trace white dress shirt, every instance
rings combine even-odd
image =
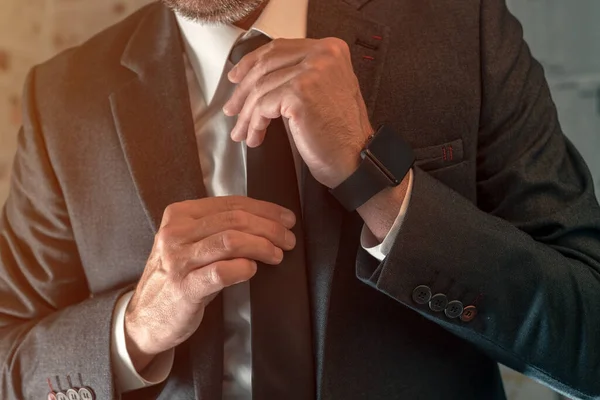
[[[226,117],[221,109],[232,92],[233,86],[225,77],[232,66],[228,59],[229,53],[236,42],[259,32],[273,38],[306,38],[308,0],[270,0],[258,19],[248,32],[231,25],[207,25],[191,21],[176,15],[184,42],[184,57],[191,106],[204,185],[209,196],[247,195],[246,168],[246,144],[232,141],[229,135],[235,124],[235,117]],[[223,290],[225,330],[223,400],[248,400],[252,399],[251,332],[251,316],[249,283],[242,283]],[[133,366],[126,347],[124,335],[124,313],[132,295],[131,291],[119,300],[114,310],[112,343],[111,347],[114,370],[121,393],[160,383],[167,378],[173,365],[174,351],[169,351],[157,356],[144,372],[144,377],[140,376]],[[383,260],[398,233],[409,203],[412,186],[412,174],[411,170],[407,195],[391,230],[380,245],[367,227],[362,227],[361,244],[368,252],[379,260]],[[302,161],[290,136],[297,174],[301,176]]]

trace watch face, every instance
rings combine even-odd
[[[414,162],[414,155],[410,146],[402,137],[402,136],[389,126],[383,125],[376,133],[373,138],[368,144],[367,148],[372,156],[374,157],[379,168],[381,168],[392,181],[396,181],[396,184],[402,180],[411,167]]]

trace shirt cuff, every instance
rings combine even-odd
[[[116,378],[118,391],[122,394],[131,391],[158,384],[164,381],[170,373],[174,362],[174,348],[168,351],[160,354],[147,366],[142,377],[136,370],[127,351],[124,328],[125,311],[133,294],[133,290],[121,296],[116,305],[113,314],[113,318],[111,348],[111,353],[113,364],[113,368]]]
[[[388,254],[399,232],[407,211],[410,201],[413,184],[413,170],[409,169],[409,181],[407,191],[397,217],[396,218],[390,230],[382,242],[378,244],[378,241],[369,229],[365,223],[363,226],[361,237],[361,246],[370,254],[379,261],[383,261]]]

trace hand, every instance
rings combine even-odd
[[[359,154],[373,130],[368,119],[366,106],[361,94],[358,81],[352,67],[349,48],[343,40],[333,38],[319,40],[305,39],[295,40],[277,39],[247,55],[232,69],[228,76],[231,82],[238,84],[232,96],[222,110],[229,116],[238,115],[237,123],[231,133],[232,139],[238,141],[246,140],[248,147],[258,147],[264,139],[270,120],[283,116],[289,124],[289,128],[299,152],[315,178],[324,185],[333,188],[342,182],[356,170],[360,161]]]
[[[142,371],[155,356],[180,344],[195,332],[202,320],[205,306],[224,288],[248,280],[256,273],[257,267],[256,261],[272,265],[279,264],[283,257],[283,250],[291,250],[296,244],[294,234],[289,230],[296,224],[293,212],[274,204],[245,197],[232,196],[207,198],[174,204],[166,209],[147,264],[125,313],[125,334],[128,351],[138,372]]]

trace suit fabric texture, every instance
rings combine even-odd
[[[400,232],[384,262],[378,262],[360,246],[361,217],[347,212],[305,170],[303,203],[318,399],[505,399],[497,361],[522,372],[576,399],[600,399],[600,211],[586,164],[562,133],[541,66],[534,60],[522,38],[522,28],[501,0],[310,0],[307,36],[314,38],[335,36],[347,41],[372,124],[390,123],[414,147],[417,158],[411,201]],[[1,399],[46,399],[49,379],[78,376],[100,399],[119,399],[111,371],[110,338],[112,311],[119,296],[133,287],[143,270],[166,205],[205,196],[189,104],[179,32],[172,11],[155,2],[80,45],[31,70],[24,91],[24,123],[14,164],[11,191],[0,220],[0,356],[2,360]],[[220,399],[224,349],[201,353],[193,351],[207,335],[222,335],[222,330],[201,328],[176,350],[174,369],[165,383],[121,396],[127,399]],[[421,284],[478,309],[471,322],[446,316],[412,300],[412,292]],[[222,321],[222,304],[218,299],[207,308],[207,320]]]

